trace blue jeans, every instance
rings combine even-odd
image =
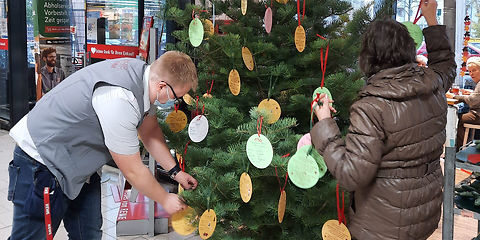
[[[9,165],[9,177],[8,200],[13,202],[14,206],[12,230],[9,240],[26,239],[46,239],[45,223],[43,215],[43,196],[39,198],[35,198],[36,191],[41,193],[45,182],[51,183],[50,187],[53,191],[50,198],[51,206],[53,233],[55,234],[62,220],[67,231],[69,239],[78,240],[94,240],[102,238],[101,192],[100,179],[96,173],[90,177],[90,183],[85,183],[79,195],[73,200],[68,199],[66,195],[64,195],[55,178],[46,167],[29,156],[20,148],[16,145],[13,158]]]

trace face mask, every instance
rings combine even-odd
[[[155,99],[154,105],[163,109],[166,109],[173,108],[175,104],[175,99],[168,99],[166,103],[163,103],[163,104],[158,101],[158,93],[157,91],[156,101]],[[168,87],[167,89],[167,97],[168,95]]]

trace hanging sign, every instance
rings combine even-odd
[[[305,48],[306,42],[306,38],[305,31],[303,27],[304,26],[298,25],[295,31],[295,35],[294,39],[295,41],[295,45],[297,49],[299,52],[303,52]]]
[[[114,45],[92,44],[87,44],[87,52],[91,52],[91,57],[93,58],[106,59],[125,58],[124,57],[134,58],[138,55],[139,51],[138,47],[136,46],[120,46]]]
[[[253,165],[258,168],[263,169],[269,166],[273,158],[273,149],[271,144],[269,140],[262,134],[254,134],[248,139],[246,147],[247,155],[248,158]]]
[[[187,118],[184,112],[180,110],[173,110],[166,118],[166,120],[165,120],[172,132],[176,133],[179,132],[184,129],[187,124]]]

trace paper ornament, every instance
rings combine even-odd
[[[271,31],[273,19],[273,13],[271,8],[269,7],[268,7],[265,12],[264,19],[265,29],[267,33],[270,33]]]
[[[276,0],[278,3],[285,4],[289,1],[287,0]]]
[[[183,111],[178,110],[174,110],[167,116],[165,121],[169,127],[171,131],[175,133],[179,132],[184,129],[187,124],[187,117]]]
[[[191,207],[187,207],[187,208],[172,215],[171,218],[172,226],[175,232],[179,234],[184,236],[192,234],[196,229],[196,227],[192,224],[195,220],[196,216],[195,210]]]
[[[212,94],[206,93],[202,96],[205,98],[211,98],[214,96],[210,95]]]
[[[243,201],[243,202],[247,203],[250,201],[252,194],[252,184],[250,176],[247,174],[249,173],[243,172],[240,178],[240,194]]]
[[[303,52],[305,48],[306,42],[306,37],[304,28],[300,25],[298,25],[295,31],[295,36],[294,38],[296,47],[299,52]]]
[[[188,129],[188,133],[190,138],[193,142],[200,142],[204,140],[207,135],[209,127],[208,121],[206,117],[203,115],[199,115],[194,118],[191,121]]]
[[[286,192],[284,191],[282,191],[279,199],[278,208],[278,219],[279,223],[282,223],[285,213],[286,205]]]
[[[289,160],[287,168],[289,177],[292,182],[299,188],[307,189],[313,187],[318,181],[326,172],[327,168],[322,158],[315,149],[312,149],[313,146],[307,145],[301,148],[296,152],[294,156]]]
[[[205,19],[204,22],[204,32],[206,33],[205,35],[209,36],[214,35],[214,27],[212,21],[208,20],[210,19]]]
[[[277,101],[276,101],[273,99],[263,99],[258,106],[259,111],[261,109],[262,109],[266,111],[268,115],[266,118],[267,122],[267,123],[272,124],[278,121],[281,115],[281,108]]]
[[[308,133],[303,136],[302,136],[297,145],[297,151],[302,147],[308,145],[313,145],[311,140],[311,136],[310,133]]]
[[[204,30],[202,22],[197,17],[190,22],[189,29],[189,39],[191,43],[194,47],[198,47],[202,42],[204,35]]]
[[[241,9],[242,15],[246,15],[248,2],[246,1],[248,0],[241,0]]]
[[[272,146],[270,142],[264,135],[260,134],[254,134],[248,139],[246,147],[247,156],[251,163],[256,167],[260,169],[263,169],[269,166],[273,158],[273,150]]]
[[[241,85],[240,78],[238,71],[236,69],[232,69],[229,74],[228,82],[231,93],[236,96],[240,93],[240,89]]]
[[[332,96],[329,90],[325,87],[321,88],[323,87],[318,87],[314,92],[312,98],[312,100],[315,100],[317,98],[317,94],[321,94],[326,93],[329,99],[332,100],[333,100]],[[321,106],[322,104],[322,103],[319,98],[319,100],[318,105]],[[332,103],[329,104],[332,106]]]
[[[423,41],[423,34],[421,28],[416,24],[411,23],[413,22],[404,22],[401,24],[404,24],[409,32],[411,37],[412,37],[416,45],[416,49],[418,49],[421,45]]]
[[[207,239],[211,237],[215,230],[216,224],[217,218],[216,220],[216,215],[213,209],[207,209],[202,215],[199,222],[199,226],[198,228],[200,237],[203,239]]]
[[[246,47],[242,47],[242,55],[243,61],[248,70],[252,71],[254,68],[254,63],[252,54],[248,48]]]
[[[186,103],[189,105],[192,105],[193,99],[188,93],[184,95],[183,98],[183,99],[185,102]]]
[[[325,240],[351,240],[351,236],[349,231],[347,227],[342,223],[341,222],[340,224],[338,220],[329,220],[323,225],[322,230],[322,238]]]

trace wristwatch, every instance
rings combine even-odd
[[[171,179],[174,179],[176,175],[180,172],[181,172],[181,169],[178,164],[176,165],[172,168],[172,169],[168,171],[168,175],[169,175]]]

